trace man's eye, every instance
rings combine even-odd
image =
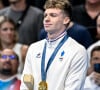
[[[48,16],[53,17],[57,17],[59,15],[55,13],[52,13],[48,15],[46,14],[44,14],[44,18],[46,18]]]
[[[59,16],[57,14],[53,13],[49,15],[53,17]]]

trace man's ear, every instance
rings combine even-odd
[[[64,21],[63,22],[64,25],[66,25],[70,22],[70,18],[69,17],[65,17]]]

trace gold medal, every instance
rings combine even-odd
[[[48,86],[46,82],[47,81],[41,81],[39,84],[38,90],[48,90]]]

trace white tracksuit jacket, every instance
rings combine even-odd
[[[68,39],[63,45],[58,52],[56,56],[50,66],[47,72],[47,76],[46,80],[48,84],[48,90],[83,90],[84,84],[84,83],[86,76],[88,62],[87,53],[84,47],[79,44],[74,40],[70,37]],[[27,53],[26,58],[25,64],[23,72],[21,79],[21,83],[20,90],[28,90],[27,86],[24,84],[23,79],[23,75],[26,74],[31,74],[34,78],[34,83],[33,90],[38,90],[38,85],[41,80],[41,62],[42,54],[45,42],[48,41],[45,39],[40,41],[39,41],[35,43],[30,46]],[[51,54],[60,41],[61,37],[60,39],[56,41],[52,44],[51,43],[51,48],[49,44],[47,44],[46,57],[45,62],[46,64],[44,65],[47,65],[48,59],[49,59]],[[61,60],[61,52],[65,51],[63,52],[65,52]]]

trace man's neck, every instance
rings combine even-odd
[[[58,33],[59,32],[55,33],[48,33],[48,39],[52,39],[51,40],[55,39],[65,32],[65,31],[66,30],[62,31]]]
[[[13,3],[10,5],[13,10],[16,11],[24,11],[25,10],[27,5],[26,6],[26,2],[22,0],[22,1],[14,3]]]
[[[0,74],[0,79],[5,80],[11,77],[11,75],[6,75]]]

